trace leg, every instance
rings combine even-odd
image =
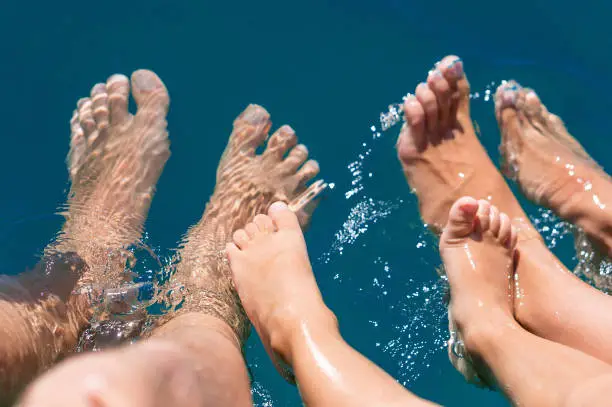
[[[569,347],[543,339],[524,330],[513,318],[513,286],[514,258],[517,236],[508,216],[490,205],[488,201],[477,201],[472,198],[461,198],[450,210],[449,221],[440,239],[440,252],[444,262],[451,291],[450,309],[467,354],[484,376],[491,375],[514,405],[554,406],[567,405],[585,405],[585,388],[595,387],[596,394],[589,394],[593,406],[603,406],[609,402],[603,383],[612,384],[612,367],[601,361]]]
[[[612,308],[612,299],[574,277],[547,248],[478,140],[471,121],[469,102],[469,85],[463,71],[463,64],[456,56],[443,59],[424,84],[417,86],[416,95],[407,97],[404,107],[406,122],[397,143],[398,155],[408,181],[417,194],[422,217],[437,233],[448,220],[448,212],[453,202],[464,194],[487,200],[509,215],[519,232],[518,246],[521,253],[517,266],[518,283],[520,287],[515,303],[517,320],[531,332],[544,338],[570,346],[603,360],[612,363],[612,343],[606,339],[612,335],[612,313],[606,311]]]
[[[431,405],[410,393],[387,374],[344,342],[338,330],[336,319],[324,303],[313,275],[301,229],[297,218],[283,202],[270,207],[269,216],[259,215],[242,230],[238,230],[234,235],[234,243],[228,245],[227,249],[235,282],[247,313],[267,347],[274,355],[292,366],[305,404],[311,406],[372,406],[376,405],[393,406],[420,406]]]
[[[163,363],[164,354],[148,347],[147,343],[163,343],[182,355],[171,369],[178,375],[186,371],[190,382],[196,383],[194,405],[238,406],[251,404],[250,387],[242,353],[243,345],[249,335],[250,325],[232,285],[229,267],[223,252],[226,243],[233,232],[258,213],[265,211],[274,198],[292,202],[304,225],[309,219],[309,212],[298,208],[312,209],[309,202],[324,186],[320,181],[309,187],[305,184],[318,174],[318,165],[314,160],[307,161],[307,149],[302,145],[297,145],[297,139],[291,127],[283,126],[272,136],[264,153],[256,156],[255,150],[266,138],[271,125],[268,114],[262,107],[252,105],[234,122],[234,130],[219,166],[215,191],[199,223],[192,227],[182,245],[179,264],[170,284],[183,286],[185,293],[183,305],[179,311],[162,317],[145,342],[123,349],[125,354],[138,355],[156,365]],[[151,384],[162,379],[146,376],[152,373],[150,365],[119,363],[111,353],[97,357],[106,360],[105,368],[98,371],[105,381],[112,383],[125,377],[115,378],[115,371],[125,369],[132,376],[144,376],[143,381],[124,387],[125,391],[112,394],[114,390],[101,391],[99,397],[105,401],[117,396],[126,405],[173,405],[172,403],[158,404],[148,398]],[[72,381],[79,378],[76,368],[61,377],[59,371],[48,376],[48,381],[58,383],[70,376]],[[41,380],[29,392],[43,399],[52,386],[44,386]],[[171,398],[178,390],[172,388],[173,380],[159,390]],[[87,394],[87,383],[80,381],[81,393]],[[78,369],[86,369],[85,362],[81,361]],[[173,398],[175,405],[184,399]]]
[[[71,182],[71,188],[65,214],[66,222],[57,240],[46,249],[44,258],[37,268],[14,279],[2,276],[0,292],[0,325],[6,329],[0,330],[0,395],[9,399],[28,381],[74,347],[80,332],[92,316],[89,296],[78,294],[83,291],[96,292],[126,280],[122,274],[127,246],[139,239],[153,194],[155,184],[169,155],[165,116],[169,101],[166,89],[157,76],[148,71],[136,71],[132,77],[133,93],[139,111],[133,116],[128,113],[129,80],[121,75],[112,76],[106,84],[99,84],[93,87],[90,98],[81,99],[72,120],[71,148],[68,159]]]

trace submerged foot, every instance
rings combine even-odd
[[[128,107],[130,81],[124,75],[114,75],[105,83],[96,84],[92,89],[90,97],[81,99],[71,121],[72,130],[70,151],[67,159],[71,181],[70,193],[65,213],[66,223],[54,249],[59,251],[74,250],[90,265],[90,273],[85,279],[96,284],[116,284],[118,280],[117,272],[123,271],[122,267],[109,267],[111,258],[118,256],[121,250],[134,243],[141,237],[142,229],[154,192],[156,183],[170,154],[166,118],[169,102],[169,96],[163,83],[152,71],[140,70],[131,75],[132,94],[138,107],[136,115],[129,114]]]
[[[547,110],[533,90],[524,88],[512,81],[499,86],[496,95],[496,114],[502,135],[501,148],[506,175],[518,182],[524,194],[530,199],[538,204],[546,206],[565,219],[582,226],[590,237],[606,248],[606,254],[612,254],[612,221],[605,213],[609,212],[608,205],[612,204],[612,184],[610,178],[588,154],[576,139],[570,135],[561,119]]]
[[[297,217],[284,203],[278,202],[271,206],[268,215],[257,215],[252,222],[233,234],[233,243],[227,244],[227,252],[234,281],[246,312],[256,329],[277,367],[282,370],[280,362],[290,360],[290,338],[303,329],[302,324],[319,322],[335,324],[335,319],[324,303],[312,271],[304,238]],[[290,374],[285,372],[286,377]]]
[[[479,337],[502,324],[515,323],[513,315],[513,297],[514,253],[518,236],[508,216],[484,200],[477,201],[470,197],[462,197],[450,209],[448,222],[440,238],[440,253],[443,260],[451,292],[451,299],[449,307],[449,327],[451,331],[451,339],[449,343],[449,356],[453,364],[470,382],[491,387],[493,382],[485,368],[478,365],[477,358]]]
[[[531,232],[533,228],[502,177],[493,164],[477,137],[470,116],[469,93],[469,84],[464,73],[462,61],[458,57],[450,56],[445,58],[430,72],[426,83],[422,83],[417,86],[415,94],[407,97],[404,104],[404,116],[406,120],[397,143],[398,156],[409,184],[418,197],[421,214],[425,222],[438,233],[446,223],[450,207],[460,196],[467,195],[488,200],[504,210],[517,223],[521,224],[521,232],[526,238],[538,235]]]
[[[248,336],[250,327],[234,288],[224,250],[234,231],[245,226],[255,215],[265,212],[274,201],[285,201],[297,215],[303,227],[307,224],[316,203],[314,199],[326,186],[322,181],[307,185],[320,171],[316,161],[308,159],[308,151],[304,145],[298,145],[295,133],[289,126],[282,126],[271,136],[263,153],[259,155],[255,151],[266,141],[271,124],[268,112],[260,106],[251,105],[234,121],[234,129],[219,165],[215,190],[200,221],[192,227],[183,242],[174,281],[185,289],[184,302],[179,312],[200,312],[216,316],[229,324],[235,332],[238,341],[241,346]]]

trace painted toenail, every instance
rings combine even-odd
[[[454,77],[458,78],[462,77],[464,73],[463,70],[463,64],[461,59],[459,58],[458,58],[449,64],[449,73],[451,73]]]
[[[147,92],[158,88],[162,85],[157,79],[155,75],[150,72],[142,72],[142,71],[135,74],[134,77],[135,85],[139,90]]]
[[[243,114],[242,118],[249,123],[254,125],[259,124],[267,119],[267,115],[265,110],[259,106],[255,105],[249,105]]]
[[[270,206],[269,211],[269,213],[281,212],[282,211],[288,210],[288,207],[286,203],[281,201],[277,201],[279,202],[275,202]]]

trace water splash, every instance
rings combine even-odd
[[[433,280],[415,288],[413,292],[406,294],[403,300],[397,304],[390,307],[390,311],[399,314],[396,320],[401,321],[391,327],[397,336],[383,343],[378,344],[384,353],[390,356],[397,365],[399,373],[398,380],[405,386],[419,378],[430,366],[430,361],[433,356],[446,349],[449,334],[444,299],[446,290],[444,284],[441,280]],[[415,285],[413,280],[411,285]]]

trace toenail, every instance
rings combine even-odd
[[[463,68],[462,59],[458,58],[449,64],[449,73],[451,73],[454,77],[458,78],[463,76]]]
[[[157,79],[155,75],[149,72],[142,71],[134,74],[134,81],[137,88],[142,91],[151,91],[155,89],[160,87],[160,83]]]
[[[249,105],[243,114],[242,118],[249,123],[254,125],[262,123],[263,121],[267,120],[267,114],[265,110],[259,106],[255,105]]]
[[[275,202],[270,206],[269,211],[269,213],[284,211],[288,209],[288,207],[286,203],[281,201],[277,201],[279,202]]]

